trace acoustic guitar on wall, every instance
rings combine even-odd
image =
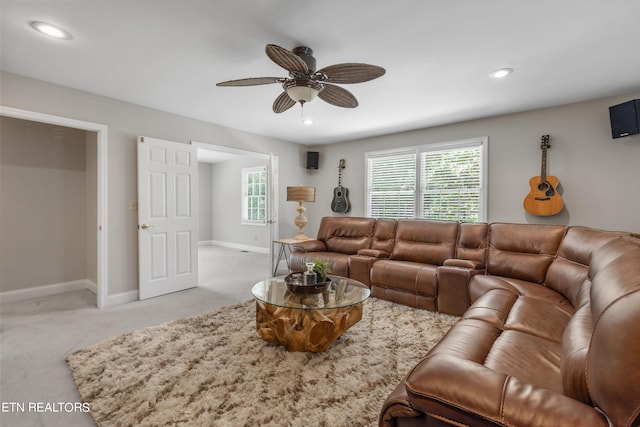
[[[334,196],[331,205],[331,211],[338,213],[347,213],[350,208],[350,204],[348,198],[348,189],[342,186],[342,179],[341,177],[342,171],[345,167],[345,159],[340,159],[338,169],[338,186],[334,188]]]
[[[541,165],[541,172],[540,176],[534,176],[529,181],[530,191],[523,201],[524,209],[532,215],[541,216],[550,216],[558,214],[563,209],[564,203],[557,189],[559,182],[556,176],[547,175],[546,171],[547,167],[547,151],[550,147],[550,140],[549,135],[543,135],[541,139],[542,158]]]

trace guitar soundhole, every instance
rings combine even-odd
[[[541,182],[538,186],[538,190],[544,192],[549,191],[547,190],[551,187],[550,186],[545,180],[545,182]]]
[[[540,183],[538,186],[538,190],[545,193],[545,195],[550,197],[554,195],[555,193],[554,189],[553,188],[547,181]]]
[[[336,195],[339,199],[340,198],[342,197],[342,192],[337,192]]]

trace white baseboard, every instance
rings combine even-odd
[[[139,300],[139,293],[136,289],[135,291],[129,291],[107,296],[105,304],[105,307],[109,307],[121,304],[137,301]]]
[[[97,284],[88,279],[82,279],[73,281],[59,283],[32,287],[28,288],[4,292],[0,293],[0,303],[4,303],[20,301],[28,299],[43,297],[59,294],[66,292],[88,289],[95,294],[97,291]]]
[[[219,246],[226,247],[234,249],[250,251],[251,252],[255,252],[269,254],[270,251],[269,248],[260,247],[234,243],[214,240],[207,241],[202,241],[198,243],[204,243],[200,246]]]
[[[60,294],[67,292],[86,289],[95,294],[97,293],[97,284],[89,279],[83,279],[79,280],[40,286],[5,292],[0,293],[0,303],[7,303],[20,301],[35,298],[50,296]],[[136,290],[107,296],[104,307],[108,307],[131,302],[138,301],[138,291]]]

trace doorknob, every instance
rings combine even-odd
[[[146,224],[142,224],[141,226],[140,224],[140,228],[143,228],[141,229],[145,230],[149,228],[153,228],[153,226],[151,225]]]

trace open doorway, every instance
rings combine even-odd
[[[221,267],[211,260],[223,252],[230,261],[223,268],[234,270],[241,276],[257,277],[260,281],[266,277],[270,269],[271,244],[273,235],[277,234],[277,158],[269,154],[246,151],[200,143],[196,143],[198,148],[199,176],[199,241],[200,253],[199,262],[200,286],[206,286],[216,281],[213,270]],[[258,215],[247,220],[247,195],[243,185],[248,174],[259,175],[262,170],[266,175],[265,192],[264,217]]]
[[[0,107],[0,117],[3,121],[3,131],[18,132],[15,137],[4,138],[0,157],[3,167],[2,189],[1,194],[3,209],[3,264],[9,263],[12,268],[2,265],[2,301],[9,301],[49,295],[70,290],[87,288],[96,293],[96,306],[103,307],[107,304],[106,231],[106,152],[107,128],[103,125],[6,107]],[[9,143],[16,138],[33,142],[24,147]],[[49,245],[45,248],[43,243],[63,243],[62,249]],[[45,153],[57,142],[58,146],[53,155]],[[85,255],[74,254],[79,248],[85,247]],[[37,141],[46,143],[48,137],[51,144],[37,147]],[[17,259],[30,265],[29,269],[17,263]],[[67,135],[75,142],[64,143]],[[13,254],[19,258],[12,259],[4,254]],[[34,257],[34,251],[39,253],[40,261]],[[62,191],[51,194],[56,187]],[[38,137],[31,137],[28,132],[34,133]],[[28,133],[21,137],[19,132]],[[16,273],[15,277],[5,276]]]

